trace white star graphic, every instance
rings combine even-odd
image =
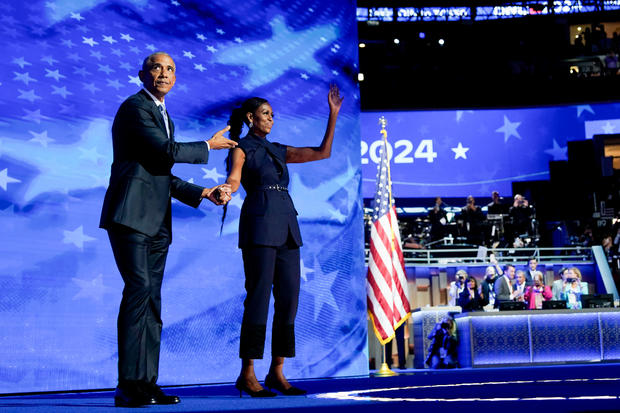
[[[243,43],[243,40],[239,37],[235,37],[234,40],[237,43]]]
[[[63,39],[62,41],[62,45],[70,49],[76,46],[72,41],[71,39]]]
[[[27,85],[31,82],[37,82],[37,79],[30,77],[29,73],[28,72],[22,73],[14,72],[15,76],[12,80],[20,81]]]
[[[57,87],[53,85],[51,85],[54,90],[52,93],[52,95],[59,95],[66,99],[66,98],[68,95],[72,95],[73,93],[68,91],[65,86],[61,87]]]
[[[192,59],[196,56],[190,51],[183,51],[183,56],[188,58],[191,59]]]
[[[142,83],[138,76],[134,76],[128,75],[129,79],[129,83],[134,84],[138,86],[142,86]]]
[[[457,110],[456,113],[456,122],[458,123],[461,121],[464,114],[465,113],[472,114],[475,112],[472,110],[465,111],[461,110]]]
[[[565,160],[567,160],[567,147],[560,147],[556,140],[554,138],[553,141],[553,148],[544,150],[544,152],[552,156],[554,161]]]
[[[303,257],[300,261],[300,276],[305,282],[309,281],[307,279],[307,275],[311,273],[314,273],[314,269],[306,267],[304,263]]]
[[[41,97],[35,94],[34,90],[24,91],[20,89],[17,90],[21,93],[20,94],[17,99],[22,99],[27,100],[32,103],[36,100],[38,99],[42,99]]]
[[[228,203],[229,206],[235,206],[239,208],[241,208],[243,204],[243,199],[242,199],[240,194],[236,193],[238,194],[233,195],[231,199]]]
[[[196,33],[196,37],[200,40],[202,41],[206,40],[206,38],[203,34],[199,33]]]
[[[54,139],[48,137],[46,129],[44,132],[38,133],[31,131],[28,132],[33,136],[33,138],[29,140],[32,142],[36,142],[41,143],[42,146],[47,148],[49,142],[54,142]]]
[[[76,278],[72,278],[72,281],[78,286],[80,290],[73,296],[73,300],[82,299],[80,298],[88,299],[92,299],[96,301],[101,301],[104,294],[112,289],[108,287],[103,284],[103,274],[100,274],[93,279],[89,281]]]
[[[269,23],[273,32],[270,38],[236,45],[230,44],[223,48],[215,55],[217,63],[248,67],[248,71],[244,80],[244,87],[251,89],[260,85],[267,84],[278,78],[291,69],[295,68],[306,73],[318,74],[324,72],[323,64],[317,60],[318,51],[326,45],[320,39],[321,35],[331,42],[338,38],[337,28],[332,25],[320,25],[298,31],[293,30],[287,27],[284,17],[276,16]],[[262,50],[277,50],[277,53],[264,54]],[[251,57],[257,53],[261,54],[261,59]]]
[[[521,139],[517,129],[522,122],[510,122],[508,118],[504,114],[504,125],[496,130],[495,132],[504,133],[504,142],[506,143],[511,136],[515,136],[516,138]]]
[[[22,119],[35,122],[35,123],[40,124],[42,119],[43,120],[49,120],[52,118],[42,115],[40,109],[34,110],[36,111],[31,111],[27,109],[23,108],[27,115],[22,116]]]
[[[92,37],[90,38],[89,38],[82,36],[83,41],[82,42],[82,43],[87,44],[92,47],[99,44],[99,43],[95,41]]]
[[[22,70],[25,67],[23,66],[28,66],[33,65],[25,60],[24,57],[19,57],[21,58],[14,58],[12,61],[13,64],[15,64],[19,65]]]
[[[85,149],[85,148],[80,147],[78,148],[81,153],[82,154],[78,157],[81,159],[85,159],[93,162],[96,163],[101,159],[106,159],[104,158],[106,157],[99,153],[98,152],[96,147],[93,147],[89,149]]]
[[[59,63],[59,61],[51,56],[45,56],[41,58],[41,61],[43,61],[47,63],[52,66],[53,66],[57,63]]]
[[[466,152],[470,149],[468,148],[463,147],[461,142],[459,142],[456,148],[451,148],[451,150],[455,153],[454,158],[455,160],[460,158],[467,159]]]
[[[602,127],[604,134],[613,134],[615,129],[616,125],[611,124],[608,120]]]
[[[53,71],[48,69],[45,69],[46,73],[45,77],[52,78],[56,80],[58,82],[60,79],[65,78],[67,77],[61,74],[60,74],[58,69]]]
[[[117,43],[117,39],[116,41],[112,36],[103,35],[103,41],[108,43],[111,44]]]
[[[126,40],[124,41],[130,42],[134,40],[136,40],[129,34],[125,34],[121,33],[121,39]]]
[[[115,89],[116,90],[120,89],[122,86],[120,82],[116,79],[112,80],[108,79],[107,81],[107,85]]]
[[[8,176],[8,168],[6,168],[1,171],[0,172],[0,187],[5,191],[7,191],[7,184],[10,183],[20,183],[21,181],[12,177]]]
[[[152,52],[153,52],[157,49],[156,48],[153,44],[148,44],[146,47],[146,49]]]
[[[217,183],[219,179],[224,177],[226,176],[218,173],[216,168],[215,167],[211,169],[201,168],[205,173],[203,177],[203,179],[211,179],[215,181]]]
[[[577,111],[577,117],[580,117],[583,112],[585,111],[595,114],[595,113],[591,106],[589,105],[579,105],[576,107]]]
[[[301,73],[300,76],[302,78],[305,80],[308,80],[309,78],[309,76],[305,73]]]
[[[217,52],[217,49],[211,45],[210,45],[206,47],[208,51],[211,51],[209,52],[213,53]]]
[[[63,233],[64,234],[63,243],[70,244],[74,245],[81,250],[83,250],[84,242],[94,241],[96,238],[85,235],[83,231],[83,226],[81,225],[73,231],[64,230]]]
[[[302,289],[314,297],[314,320],[316,321],[321,311],[326,305],[331,307],[336,311],[340,311],[335,298],[331,290],[334,284],[338,274],[338,271],[323,273],[317,260],[315,258],[314,272],[315,272],[313,280],[305,282],[302,286]]]
[[[80,13],[75,13],[71,12],[70,14],[70,18],[77,20],[78,22],[82,20],[85,20],[84,17],[82,17]]]
[[[194,64],[194,67],[195,69],[201,71],[199,72],[203,72],[207,69],[201,64]]]
[[[101,89],[96,86],[95,85],[92,81],[91,83],[83,83],[83,89],[87,90],[93,94],[98,93],[96,92],[101,91]]]
[[[219,28],[215,30],[217,31],[216,32],[221,35],[225,34],[225,31],[220,28]]]

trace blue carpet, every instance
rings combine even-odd
[[[152,406],[135,409],[114,409],[121,410],[164,412],[263,412],[296,410],[304,413],[351,412],[416,412],[453,410],[460,412],[491,412],[495,413],[520,412],[607,412],[620,411],[620,364],[537,366],[513,368],[466,369],[440,371],[418,370],[402,370],[398,376],[385,378],[365,377],[295,381],[294,384],[309,391],[309,396],[293,397],[280,396],[270,399],[253,399],[245,395],[242,399],[231,384],[166,388],[167,392],[181,396],[182,403],[172,406]],[[100,412],[113,410],[113,396],[111,391],[12,396],[0,397],[0,412],[58,412],[79,411]]]

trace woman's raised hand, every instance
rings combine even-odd
[[[340,92],[338,86],[335,84],[330,84],[330,89],[328,95],[328,101],[331,113],[332,112],[338,113],[341,107],[344,97],[340,97]]]

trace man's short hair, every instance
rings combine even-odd
[[[144,59],[142,66],[142,70],[145,71],[149,70],[149,69],[154,57],[158,55],[161,55],[168,56],[171,60],[172,58],[168,53],[160,51],[151,54]]]

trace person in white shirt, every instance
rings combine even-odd
[[[448,306],[456,306],[459,295],[464,290],[465,286],[465,281],[467,278],[467,272],[464,270],[458,270],[455,276],[456,280],[450,283],[448,290]]]

